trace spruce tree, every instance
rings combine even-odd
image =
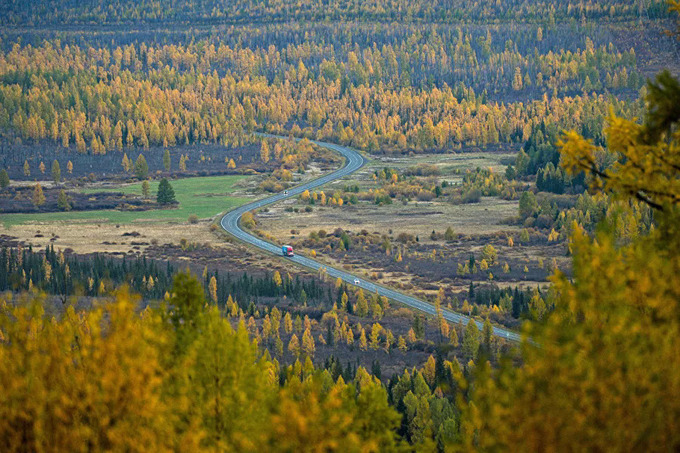
[[[163,178],[159,184],[157,195],[157,202],[162,205],[174,204],[177,203],[174,191],[169,183],[166,178]]]

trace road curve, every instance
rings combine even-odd
[[[238,239],[255,246],[263,250],[280,256],[282,251],[280,247],[255,236],[242,229],[239,223],[242,216],[245,212],[254,210],[300,194],[307,190],[315,188],[353,173],[362,167],[366,162],[365,158],[357,151],[340,145],[317,141],[311,141],[317,145],[337,152],[346,158],[345,166],[340,169],[288,190],[286,195],[282,192],[266,198],[243,205],[229,212],[223,216],[220,222],[223,229]],[[325,268],[328,275],[335,279],[339,278],[353,286],[356,278],[360,280],[359,286],[366,291],[378,294],[430,315],[436,315],[434,305],[374,283],[339,269],[328,266],[310,258],[296,254],[294,257],[281,258],[292,261],[301,266],[317,271],[321,268]],[[493,335],[514,342],[521,342],[521,335],[514,331],[494,326]],[[470,318],[464,315],[443,309],[443,317],[450,322],[467,324]],[[481,331],[483,325],[480,321],[474,320]],[[259,135],[278,138],[287,138],[266,134]]]

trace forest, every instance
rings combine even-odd
[[[680,267],[680,2],[673,0],[318,1],[131,0],[7,0],[0,4],[0,387],[0,451],[672,451],[680,449],[680,291],[676,283]],[[280,193],[343,165],[342,159],[314,140],[353,147],[366,159],[366,165],[353,175],[243,215],[240,225],[261,238],[362,278],[355,286],[248,247],[220,229],[221,206],[177,219],[112,216],[123,211],[168,213],[229,197],[234,206]],[[432,305],[431,317],[360,286],[373,282],[413,295]],[[174,196],[185,181],[200,183],[204,177],[236,178]],[[500,327],[522,335],[518,344],[494,334]],[[444,311],[470,316],[466,323],[447,322]],[[76,218],[76,212],[99,211],[93,218]]]
[[[441,0],[426,2],[422,0],[406,2],[402,0],[374,1],[361,2],[342,0],[323,2],[316,0],[304,0],[291,5],[280,0],[266,2],[251,0],[237,4],[230,3],[223,0],[173,0],[167,3],[156,0],[133,1],[129,0],[97,0],[84,5],[74,0],[59,2],[55,0],[42,0],[36,5],[27,5],[17,0],[9,0],[0,11],[11,24],[56,25],[85,23],[98,24],[173,22],[188,23],[237,23],[280,22],[293,20],[314,22],[333,21],[399,21],[433,23],[447,23],[468,22],[479,23],[517,21],[530,22],[580,20],[586,18],[591,20],[618,21],[633,20],[643,16],[656,19],[668,16],[668,8],[664,2],[657,0],[649,2],[633,2],[610,0],[599,2],[580,2],[565,0],[539,1],[472,2],[468,0],[457,3]]]

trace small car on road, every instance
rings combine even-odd
[[[360,285],[361,281],[360,283],[360,280],[357,278],[354,279],[354,284],[356,285]]]

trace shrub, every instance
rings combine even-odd
[[[199,221],[199,219],[197,215],[193,214],[188,217],[189,224],[197,224]]]
[[[417,195],[417,199],[420,201],[430,201],[435,198],[435,195],[431,192],[423,190],[420,190]]]
[[[469,203],[477,203],[481,201],[481,198],[482,194],[480,190],[475,188],[469,190],[462,194],[462,198],[461,199],[462,203],[468,204]]]
[[[404,243],[413,242],[416,240],[415,239],[414,235],[406,233],[401,233],[397,236],[396,240],[399,242]]]

